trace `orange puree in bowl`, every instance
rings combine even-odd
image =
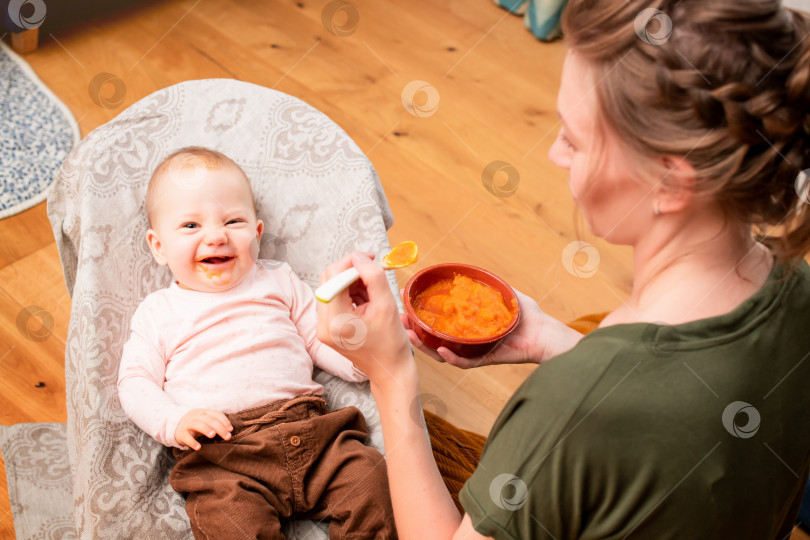
[[[413,303],[415,313],[419,318],[433,329],[452,336],[464,338],[484,338],[493,336],[505,330],[514,319],[516,306],[508,307],[502,295],[498,290],[465,276],[456,275],[451,279],[444,279],[431,285],[417,295]]]

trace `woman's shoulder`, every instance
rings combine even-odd
[[[525,422],[530,422],[536,430],[539,426],[536,422],[549,422],[541,429],[546,433],[563,429],[563,425],[580,412],[595,388],[614,378],[616,373],[626,373],[636,361],[633,342],[614,332],[603,332],[595,336],[587,335],[572,349],[539,365],[515,392],[501,412],[493,427],[492,435],[505,428],[511,430]]]

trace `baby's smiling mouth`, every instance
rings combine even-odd
[[[212,264],[217,265],[226,263],[232,260],[235,257],[227,256],[213,256],[209,257],[205,257],[197,260],[198,263]]]

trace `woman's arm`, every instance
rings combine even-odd
[[[461,522],[461,517],[453,502],[436,465],[426,431],[419,418],[414,418],[411,413],[411,405],[419,399],[418,382],[415,364],[411,360],[409,369],[399,371],[396,376],[382,382],[372,381],[372,390],[379,410],[385,445],[386,460],[398,533],[401,539],[436,539],[447,540],[453,537]]]
[[[408,337],[400,321],[396,303],[382,270],[363,254],[355,254],[329,266],[322,276],[322,281],[352,265],[359,271],[362,280],[328,304],[319,304],[319,338],[352,360],[357,367],[368,375],[381,419],[392,500],[399,536],[404,540],[449,540],[453,538],[483,538],[473,530],[468,519],[462,529],[462,519],[453,502],[435,463],[425,428],[420,419],[414,419],[410,413],[412,404],[419,399],[418,376]],[[342,338],[347,330],[354,336],[365,333],[361,344],[354,339],[350,346]]]
[[[415,372],[407,378],[408,383],[400,385],[372,388],[379,409],[383,430],[390,487],[397,528],[400,539],[448,540],[452,539],[479,540],[488,538],[476,532],[468,515],[460,516],[437,467],[424,425],[411,417],[410,405],[418,396],[418,380]]]

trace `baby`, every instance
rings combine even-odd
[[[168,265],[175,279],[169,287],[146,296],[132,318],[130,338],[124,346],[118,381],[120,401],[128,416],[145,432],[173,450],[177,463],[170,474],[171,487],[187,496],[186,508],[195,538],[236,538],[282,538],[281,523],[291,518],[330,519],[331,538],[396,538],[385,463],[381,453],[363,444],[368,434],[363,414],[353,406],[328,412],[322,387],[312,379],[313,365],[351,382],[367,379],[350,361],[316,339],[315,295],[284,263],[264,264],[256,259],[264,223],[258,219],[250,183],[242,169],[224,154],[204,148],[190,147],[175,152],[156,168],[148,186],[146,206],[150,227],[145,237],[158,264]]]

